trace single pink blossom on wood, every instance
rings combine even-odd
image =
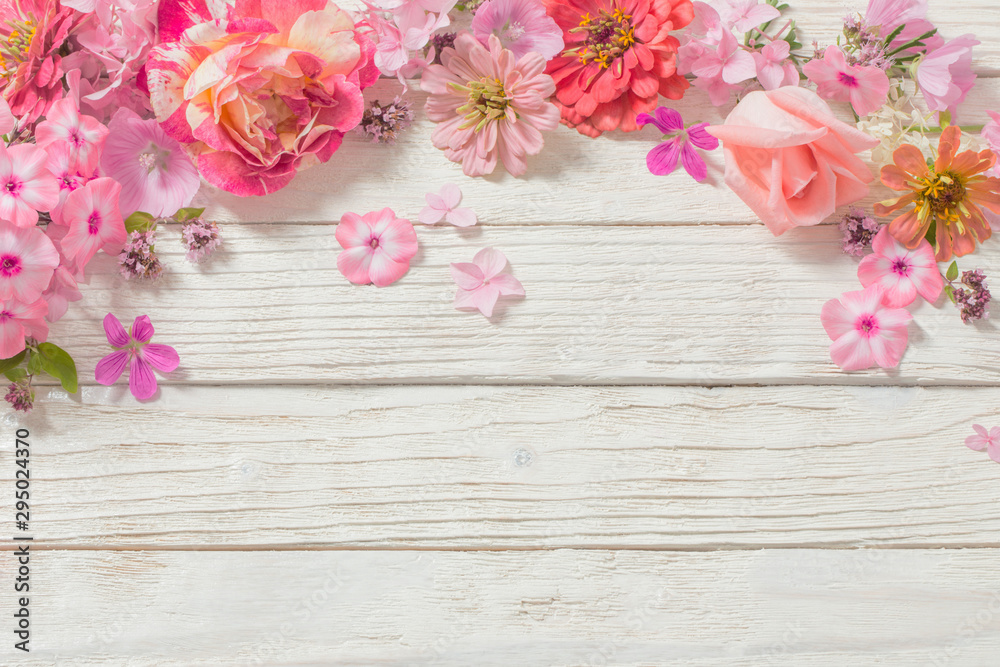
[[[879,108],[885,103],[890,85],[888,77],[882,69],[871,66],[848,65],[844,54],[839,47],[831,45],[825,50],[823,58],[811,60],[803,65],[803,72],[817,87],[818,94],[825,99],[845,102],[849,102],[858,116],[865,116]]]
[[[846,292],[837,299],[831,299],[823,307],[821,317],[822,324],[833,342],[830,347],[831,359],[845,371],[861,370],[876,365],[883,368],[892,368],[898,365],[907,346],[908,336],[907,325],[913,316],[905,309],[887,307],[883,303],[884,290],[879,284],[874,284],[861,291]]]
[[[451,184],[445,184],[438,193],[426,193],[426,200],[428,205],[421,210],[417,219],[424,224],[433,225],[443,220],[458,227],[468,227],[476,224],[477,220],[476,214],[469,208],[459,207],[462,197],[461,191],[457,185]]]
[[[973,428],[976,433],[966,438],[965,445],[974,450],[979,451],[986,449],[989,456],[992,460],[1000,463],[1000,426],[996,426],[989,430],[978,424],[974,424]]]
[[[459,287],[454,302],[455,308],[461,310],[477,310],[487,317],[491,317],[496,303],[501,296],[524,296],[525,292],[521,283],[515,277],[503,271],[507,266],[507,259],[501,252],[491,248],[486,248],[479,251],[474,257],[472,263],[454,263],[450,265],[453,278]]]
[[[399,280],[408,270],[410,261],[418,249],[417,237],[410,220],[397,218],[391,208],[385,208],[380,211],[367,213],[363,216],[350,212],[344,214],[335,234],[337,240],[344,249],[337,258],[338,269],[351,282],[357,284],[374,284],[381,288]]]
[[[936,301],[945,284],[939,271],[932,246],[925,239],[913,250],[908,249],[890,234],[887,226],[883,226],[872,241],[873,253],[863,258],[858,266],[858,276],[864,288],[876,283],[885,289],[883,300],[886,305],[893,308],[905,307],[914,301],[918,293],[929,302]]]
[[[112,314],[108,312],[103,321],[107,341],[116,350],[100,360],[95,369],[95,380],[101,384],[109,386],[115,383],[122,375],[127,364],[129,368],[129,388],[135,399],[144,400],[152,397],[157,392],[157,381],[152,369],[167,373],[175,370],[179,364],[179,356],[174,348],[166,345],[149,343],[155,331],[148,316],[144,315],[136,318],[131,328],[130,332],[126,332],[120,321]]]

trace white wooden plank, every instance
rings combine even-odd
[[[463,387],[286,387],[246,388],[169,387],[155,404],[138,405],[121,389],[85,388],[79,400],[54,389],[43,396],[34,415],[7,417],[8,429],[23,425],[32,432],[33,528],[37,546],[82,548],[236,548],[282,546],[479,549],[581,547],[704,549],[779,546],[1000,546],[1000,467],[962,445],[973,423],[1000,424],[1000,389],[784,387],[717,388]],[[0,454],[0,472],[13,475],[12,449]]]
[[[94,278],[64,319],[52,327],[51,338],[75,355],[83,381],[92,383],[95,363],[109,351],[100,322],[110,310],[126,321],[146,312],[157,329],[157,341],[176,346],[183,364],[169,381],[189,383],[459,383],[680,384],[783,383],[994,384],[1000,381],[1000,342],[993,324],[963,325],[953,304],[916,305],[910,346],[898,370],[843,373],[828,359],[829,340],[818,319],[824,301],[857,288],[856,259],[841,254],[836,228],[795,230],[776,240],[761,226],[651,227],[498,227],[460,231],[450,228],[419,229],[421,249],[407,276],[389,288],[350,285],[335,267],[338,246],[331,227],[320,225],[228,225],[224,253],[206,267],[191,267],[183,259],[176,228],[163,233],[157,246],[169,269],[157,288],[126,282],[117,276],[112,258],[101,255],[93,263]],[[467,261],[485,245],[503,250],[528,296],[499,308],[492,323],[477,313],[455,311],[449,262]],[[991,241],[975,256],[959,262],[963,268],[984,267],[989,276],[1000,263],[1000,245]]]
[[[683,554],[648,552],[594,552],[580,551],[465,553],[417,552],[35,552],[32,556],[32,653],[17,654],[6,641],[0,654],[19,665],[520,665],[671,665],[712,666],[811,665],[993,665],[1000,650],[1000,582],[996,574],[997,549],[973,550],[803,550]],[[11,619],[13,594],[0,598],[4,618]]]

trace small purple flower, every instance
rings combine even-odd
[[[26,413],[32,411],[33,405],[34,393],[27,380],[11,383],[8,389],[8,393],[4,397],[7,402],[12,406],[15,411],[22,411]]]
[[[843,234],[842,249],[845,254],[856,256],[862,256],[867,249],[871,247],[872,240],[880,227],[876,220],[857,207],[852,207],[850,211],[843,217],[840,223],[840,229]]]
[[[364,111],[362,119],[358,126],[358,131],[369,138],[373,143],[394,144],[399,134],[411,124],[413,117],[413,112],[409,103],[397,96],[391,103],[382,105],[376,100]]]
[[[216,223],[202,218],[198,218],[182,227],[183,240],[188,249],[186,259],[193,263],[197,263],[209,256],[215,251],[222,242],[220,230]]]
[[[120,273],[126,280],[137,278],[151,281],[157,279],[162,273],[163,267],[153,248],[156,238],[154,229],[145,232],[135,231],[130,233],[126,244],[118,257],[120,268]]]
[[[650,172],[656,175],[666,175],[675,171],[679,157],[685,169],[699,183],[707,177],[707,167],[703,159],[694,149],[695,147],[705,150],[715,150],[719,144],[718,139],[704,131],[708,123],[697,123],[685,129],[681,115],[675,110],[664,107],[658,107],[654,116],[644,113],[637,115],[637,123],[641,125],[652,124],[664,134],[664,141],[647,153],[647,165]]]
[[[987,307],[991,300],[991,294],[985,282],[985,275],[981,270],[977,269],[972,271],[964,271],[960,282],[970,289],[957,288],[954,292],[954,301],[961,311],[961,318],[964,323],[983,319],[988,317]]]

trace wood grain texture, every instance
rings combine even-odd
[[[157,329],[157,341],[176,346],[183,364],[168,381],[199,384],[336,383],[772,384],[777,383],[904,384],[995,384],[1000,378],[1000,340],[991,321],[964,326],[951,302],[916,305],[909,348],[899,369],[842,373],[831,361],[819,315],[824,301],[859,287],[855,259],[841,254],[836,228],[794,230],[778,240],[761,227],[497,227],[486,229],[420,228],[421,249],[407,275],[388,289],[350,285],[335,267],[339,246],[330,227],[311,225],[228,225],[224,253],[206,267],[192,267],[183,260],[176,227],[162,233],[157,247],[169,271],[156,287],[126,282],[117,276],[111,257],[100,255],[92,264],[93,279],[65,318],[52,327],[51,339],[67,348],[80,365],[82,381],[92,384],[95,363],[110,350],[99,322],[109,310],[125,321],[147,313]],[[455,311],[449,262],[468,261],[485,245],[503,250],[528,297],[501,305],[491,322],[479,314]],[[1000,266],[1000,244],[988,244],[974,257],[960,261],[961,268]]]
[[[1000,650],[1000,583],[995,572],[997,549],[971,550],[777,550],[691,554],[580,551],[468,553],[272,552],[240,553],[168,552],[43,552],[34,554],[32,654],[15,656],[6,642],[0,654],[20,665],[174,666],[179,665],[453,665],[502,666],[597,665],[722,667],[882,665],[992,667]],[[0,597],[0,609],[9,619],[11,595]]]
[[[42,397],[36,414],[9,424],[29,427],[33,440],[33,523],[36,547],[113,548],[269,548],[273,547],[498,549],[605,548],[705,549],[780,546],[1000,546],[1000,494],[995,463],[962,445],[972,423],[1000,423],[1000,389],[768,387],[710,389],[685,387],[288,387],[250,388],[169,387],[157,402],[138,406],[123,388],[85,388],[79,401],[55,389]],[[11,451],[0,456],[0,472],[14,470]]]

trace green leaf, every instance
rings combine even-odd
[[[4,375],[12,382],[17,382],[27,377],[27,372],[22,368],[18,367],[4,371]]]
[[[128,217],[125,221],[126,231],[129,233],[137,231],[142,232],[147,231],[155,225],[155,218],[150,214],[138,211]]]
[[[947,283],[944,287],[944,291],[948,297],[952,302],[952,303],[956,303],[955,295],[954,294],[955,290],[953,286]]]
[[[28,356],[27,371],[28,375],[37,375],[42,371],[40,355],[31,351]]]
[[[948,268],[945,276],[948,281],[953,281],[957,279],[959,274],[957,265],[957,261],[953,261]]]
[[[71,356],[66,352],[54,344],[46,342],[38,345],[39,356],[42,369],[51,376],[59,380],[66,391],[70,393],[76,393],[78,389],[78,382],[76,366]]]
[[[195,208],[185,208],[179,209],[173,217],[176,222],[186,222],[201,217],[204,212],[205,208]]]
[[[11,358],[0,360],[0,372],[5,372],[14,368],[20,365],[26,355],[27,350],[22,350],[20,353]]]
[[[948,127],[951,123],[951,115],[949,111],[945,110],[946,111],[939,111],[939,124],[942,129]]]
[[[901,24],[893,31],[886,37],[883,43],[887,46],[890,45],[895,38],[898,37],[905,27],[905,24]]]

